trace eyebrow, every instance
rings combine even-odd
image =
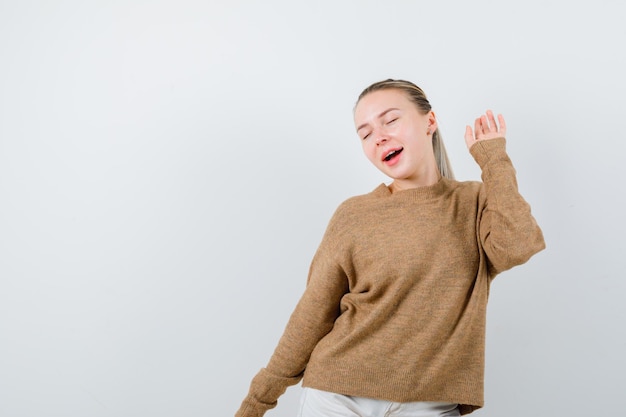
[[[390,108],[380,113],[377,117],[379,119],[386,115],[388,112],[396,110],[401,110],[397,108]],[[357,127],[356,131],[358,132],[361,129],[367,126],[368,124],[369,123],[364,123]]]

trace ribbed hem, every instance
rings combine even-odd
[[[396,402],[431,401],[457,403],[472,411],[483,406],[483,379],[468,379],[463,372],[447,373],[443,379],[441,375],[418,375],[408,372],[380,372],[373,368],[363,367],[359,369],[342,369],[341,364],[336,364],[332,366],[314,367],[308,368],[303,379],[303,386],[345,395],[379,399]]]

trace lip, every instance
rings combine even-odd
[[[386,164],[390,164],[392,165],[397,159],[398,155],[394,156],[391,160],[387,161],[384,159],[392,152],[399,152],[403,150],[403,147],[397,147],[393,148],[389,148],[384,150],[381,156],[381,161]]]

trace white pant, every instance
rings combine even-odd
[[[304,388],[301,399],[298,417],[439,417],[460,416],[457,404],[437,402],[408,402],[402,403],[342,395],[310,388]]]

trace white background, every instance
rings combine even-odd
[[[623,415],[626,365],[625,303],[624,136],[626,73],[624,6],[618,1],[269,1],[0,1],[0,417],[231,416],[236,411],[254,374],[267,362],[304,287],[308,266],[335,206],[348,197],[370,191],[385,179],[365,160],[352,124],[352,107],[362,88],[387,77],[410,79],[425,89],[436,111],[457,178],[478,180],[480,173],[464,146],[463,127],[489,107],[507,116],[508,149],[518,172],[519,184],[545,234],[548,248],[526,264],[500,276],[493,284],[488,314],[486,404],[475,416],[580,416]],[[294,417],[301,387],[291,387],[268,417]]]

